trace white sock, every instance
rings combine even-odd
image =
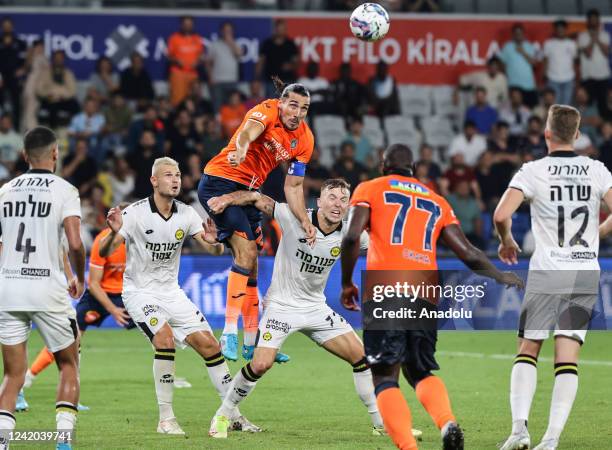
[[[226,322],[224,326],[222,334],[237,334],[238,332],[238,325],[236,321],[236,323],[232,323]]]
[[[229,387],[225,397],[219,409],[217,410],[216,415],[222,415],[228,417],[234,417],[236,414],[235,410],[243,399],[245,399],[254,388],[260,377],[253,372],[249,363],[237,373]]]
[[[226,394],[232,381],[232,378],[226,361],[220,351],[219,353],[210,357],[205,357],[205,363],[211,383],[213,384],[219,395],[223,400]]]
[[[576,395],[578,387],[578,378],[577,365],[573,363],[555,363],[555,378],[550,409],[550,414],[548,427],[542,440],[553,439],[559,439],[572,408]]]
[[[244,331],[243,342],[244,345],[249,346],[254,346],[255,344],[256,339],[257,331],[253,332],[249,331]]]
[[[526,354],[519,354],[515,359],[511,375],[510,400],[513,424],[511,433],[516,434],[521,433],[525,427],[526,429],[531,405],[536,388],[537,382],[537,358]]]
[[[383,422],[378,410],[371,371],[367,366],[364,357],[364,359],[353,365],[353,375],[355,388],[358,395],[363,403],[366,407],[370,416],[373,426],[379,428],[383,427]]]
[[[56,402],[56,427],[57,431],[64,432],[68,431],[73,432],[77,419],[77,413],[78,411],[77,406],[71,403],[63,401]],[[61,436],[58,438],[58,442],[68,442],[72,440],[66,436]]]
[[[15,417],[12,413],[6,410],[0,410],[0,449],[8,449],[9,441],[9,432],[15,429],[16,422]]]
[[[160,416],[160,421],[175,417],[172,408],[175,370],[175,349],[156,349],[153,364],[153,372],[155,383],[155,387]]]

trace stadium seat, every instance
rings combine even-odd
[[[582,10],[584,14],[589,10],[595,8],[599,10],[602,15],[608,15],[612,14],[612,9],[609,0],[582,0]],[[549,4],[554,3],[558,2],[560,0],[549,0]],[[570,14],[577,14],[577,12],[574,12]]]
[[[529,15],[536,14],[544,14],[544,6],[542,0],[511,0],[511,10],[513,14],[525,14]]]
[[[363,117],[363,133],[368,139],[374,148],[384,147],[385,144],[384,139],[384,133],[381,127],[380,120],[377,116],[367,115]]]
[[[345,123],[343,118],[341,116],[329,115],[321,115],[314,118],[314,130],[316,137],[316,142],[321,151],[322,157],[327,156],[333,159],[333,154],[339,147],[346,135]]]
[[[509,10],[507,0],[477,0],[478,6],[478,13],[501,14],[508,14]]]
[[[434,147],[448,147],[450,143],[455,135],[450,121],[448,118],[439,116],[431,116],[433,117],[424,118],[422,124],[422,129],[424,136],[424,142]]]
[[[561,16],[564,15],[577,15],[579,12],[578,7],[577,0],[546,0],[547,5],[546,9],[548,14]],[[595,1],[600,2],[600,0]]]
[[[401,116],[389,116],[384,118],[384,127],[387,134],[387,141],[388,145],[399,143],[408,145],[414,152],[418,151],[422,141],[421,135],[414,125],[413,119]]]
[[[437,86],[432,88],[432,96],[434,109],[434,113],[439,116],[456,116],[458,112],[458,107],[453,103],[454,90],[454,86]]]
[[[398,85],[398,92],[400,103],[401,113],[405,116],[419,116],[423,117],[428,116],[431,112],[431,101],[430,90],[428,87],[420,85]]]

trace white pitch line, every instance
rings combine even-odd
[[[508,360],[513,360],[516,355],[502,354],[489,354],[473,352],[460,352],[446,351],[442,350],[436,352],[437,355],[483,359]],[[604,360],[597,360],[579,359],[578,365],[591,365],[612,367],[612,361]],[[547,357],[539,357],[537,361],[554,362],[553,358]]]

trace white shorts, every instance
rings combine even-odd
[[[208,322],[196,306],[192,303],[183,290],[179,289],[170,294],[136,293],[124,295],[123,300],[127,312],[145,335],[152,341],[153,337],[166,322],[170,325],[177,345],[184,349],[187,345],[185,341],[190,334],[199,331],[212,332]]]
[[[69,306],[65,312],[0,312],[0,343],[4,345],[16,345],[27,341],[32,327],[32,322],[36,325],[49,351],[53,353],[64,349],[70,346],[76,340],[78,333],[75,310]]]
[[[258,337],[256,346],[279,349],[290,334],[299,331],[320,345],[336,337],[353,331],[351,325],[340,315],[331,309],[326,303],[319,307],[305,310],[288,310],[284,308],[275,308],[273,304],[265,308],[259,324]]]
[[[597,301],[597,294],[548,294],[527,292],[523,300],[519,325],[519,337],[532,340],[546,340],[552,331],[554,336],[563,336],[584,343],[593,309]]]

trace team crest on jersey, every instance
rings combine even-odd
[[[295,149],[297,147],[298,141],[297,139],[292,139],[290,143],[290,145],[291,149]]]
[[[340,255],[341,250],[339,246],[334,246],[330,251],[330,253],[332,257],[336,257]]]
[[[158,323],[158,319],[156,317],[152,317],[149,322],[151,326],[156,326]]]
[[[270,332],[265,332],[262,337],[264,341],[270,341],[272,338],[272,336]]]
[[[175,233],[175,238],[180,241],[181,240],[184,238],[185,234],[185,232],[181,229],[179,228]]]

